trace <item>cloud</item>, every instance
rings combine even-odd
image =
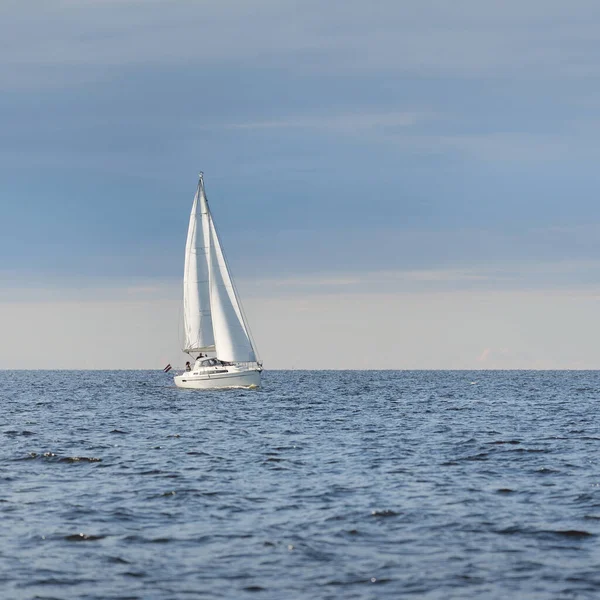
[[[583,261],[579,263],[575,261],[525,264],[519,261],[501,265],[464,268],[442,268],[375,271],[315,272],[302,276],[243,277],[238,277],[238,285],[244,297],[253,298],[269,297],[276,298],[292,298],[301,296],[316,296],[324,294],[338,294],[364,296],[371,294],[392,294],[499,293],[532,293],[571,294],[588,298],[595,297],[600,279],[600,262]]]
[[[336,293],[305,294],[301,291],[293,296],[274,296],[265,288],[262,296],[249,297],[241,290],[248,319],[267,369],[288,368],[441,369],[517,368],[596,368],[600,357],[597,341],[600,335],[598,288],[593,293],[532,291],[528,292],[466,291],[443,292],[385,293],[373,289],[356,295],[339,288]],[[133,297],[124,288],[114,288],[110,301],[106,296],[99,300],[89,293],[45,302],[46,294],[1,304],[0,323],[3,339],[0,349],[0,368],[161,368],[168,362],[175,365],[183,362],[179,339],[180,299],[174,295],[154,298],[151,294]],[[41,344],[53,351],[32,358]]]
[[[314,276],[316,275],[305,277],[279,278],[268,280],[253,281],[253,283],[263,286],[270,284],[279,287],[311,287],[315,286],[319,287],[324,286],[349,286],[359,284],[361,280],[360,276],[349,277],[347,276],[337,276],[333,275]]]
[[[342,288],[344,293],[387,292],[414,291],[418,289],[431,289],[439,286],[439,289],[447,289],[448,285],[460,287],[461,286],[484,282],[499,275],[471,269],[422,269],[418,270],[377,271],[349,272],[344,274],[328,273],[314,273],[310,275],[290,277],[276,277],[257,279],[241,279],[242,285],[251,293],[265,294],[266,290],[273,290],[274,295],[294,293],[308,293],[313,292],[322,293],[325,288],[336,292]]]
[[[321,116],[315,115],[290,117],[278,120],[260,121],[251,121],[246,123],[230,124],[223,125],[227,129],[248,129],[252,130],[269,129],[312,129],[324,131],[333,131],[347,133],[354,133],[366,130],[391,127],[407,127],[417,124],[421,119],[422,115],[418,113],[406,112],[384,113],[367,113],[363,112],[354,114],[334,114],[327,116]]]
[[[381,0],[375,6],[361,0],[292,2],[224,0],[218,2],[152,1],[35,1],[1,3],[0,26],[4,46],[2,57],[4,85],[35,84],[33,77],[38,75],[38,85],[46,86],[62,76],[56,67],[87,67],[71,73],[74,78],[104,77],[106,67],[186,64],[190,66],[240,64],[257,67],[288,67],[300,72],[364,73],[376,70],[399,73],[512,76],[525,79],[563,76],[586,77],[598,73],[597,24],[600,14],[597,2],[579,0],[575,6],[554,0],[507,0],[497,3],[464,0],[450,3],[440,0],[405,3]]]
[[[415,133],[395,132],[383,132],[383,139],[392,140],[403,152],[431,154],[437,155],[444,153],[463,155],[484,162],[491,163],[500,161],[513,163],[559,161],[570,158],[575,154],[591,156],[595,136],[589,129],[585,135],[575,131],[544,133],[535,134],[517,131],[511,132],[484,132],[473,134],[458,133],[441,135],[428,132]]]

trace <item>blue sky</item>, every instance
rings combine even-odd
[[[514,0],[490,3],[475,1],[275,1],[55,0],[51,2],[5,0],[0,6],[0,126],[0,257],[5,299],[13,298],[10,289],[101,286],[124,289],[139,279],[152,286],[176,285],[181,276],[185,230],[198,170],[205,171],[208,196],[240,288],[253,296],[265,281],[295,301],[317,290],[355,294],[405,292],[501,292],[595,290],[600,272],[598,261],[600,222],[598,147],[600,91],[600,5],[594,1]]]

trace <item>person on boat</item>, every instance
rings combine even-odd
[[[186,364],[185,370],[187,371],[191,371],[191,366],[189,361],[187,361]]]

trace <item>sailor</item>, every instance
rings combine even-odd
[[[191,366],[189,361],[187,361],[186,364],[186,366],[185,370],[187,371],[191,371]]]

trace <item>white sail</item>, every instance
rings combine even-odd
[[[210,279],[210,294],[213,330],[217,356],[222,360],[233,362],[255,362],[257,359],[237,294],[222,251],[221,246],[212,218],[209,212],[210,236],[209,265]]]
[[[199,389],[238,388],[258,388],[261,382],[262,363],[258,360],[241,304],[237,295],[210,211],[204,189],[203,178],[201,173],[190,217],[186,246],[184,274],[184,308],[185,352],[215,352],[217,357],[197,356],[193,368],[188,361],[185,370],[174,377],[175,385],[180,388]]]
[[[210,226],[210,217],[203,184],[203,179],[201,174],[194,200],[189,223],[185,254],[184,279],[184,351],[210,351],[215,349],[215,344],[211,314],[209,278]]]

